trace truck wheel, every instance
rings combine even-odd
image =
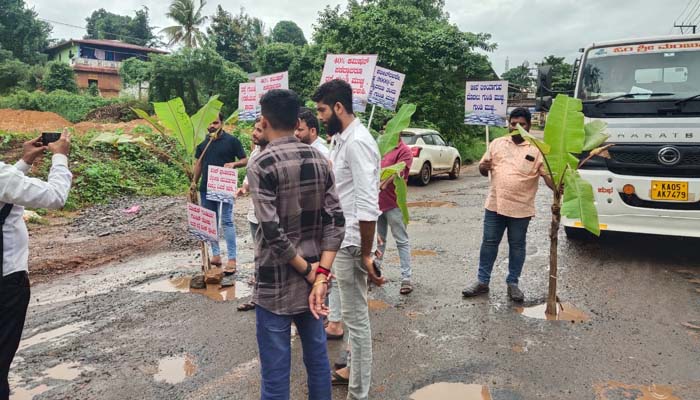
[[[581,228],[571,227],[565,226],[564,229],[568,240],[575,241],[587,241],[592,240],[595,236],[586,230],[587,229]]]
[[[431,179],[432,170],[430,165],[427,161],[426,163],[424,163],[421,169],[418,179],[418,184],[421,186],[427,186]]]

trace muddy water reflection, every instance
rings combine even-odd
[[[487,386],[477,385],[471,385],[460,383],[452,383],[440,382],[424,387],[412,394],[410,398],[412,400],[491,400],[491,396]]]
[[[596,400],[682,400],[673,394],[673,390],[670,386],[653,385],[629,385],[615,381],[602,384],[595,385]]]
[[[182,382],[187,378],[192,376],[196,373],[197,367],[194,358],[188,354],[168,357],[159,360],[158,371],[154,376],[154,380],[161,381],[171,384],[176,384]]]
[[[222,288],[220,284],[207,284],[207,289],[190,289],[190,282],[192,278],[188,276],[181,276],[148,283],[133,288],[134,291],[145,293],[157,292],[180,293],[194,293],[203,295],[215,301],[228,301],[248,297],[252,295],[252,288],[245,283],[236,281],[234,286]]]
[[[21,341],[19,347],[18,351],[21,351],[31,346],[56,340],[67,335],[80,331],[82,327],[91,323],[90,321],[83,321],[81,322],[71,324],[45,332],[37,334]]]
[[[68,363],[63,363],[51,368],[45,370],[43,374],[52,379],[71,381],[79,377],[82,371],[81,367],[80,369],[81,364],[77,362],[70,362]]]
[[[558,303],[557,311],[558,311],[557,315],[546,314],[546,304],[543,304],[531,307],[517,307],[516,312],[530,318],[545,320],[558,320],[576,322],[584,322],[590,320],[590,317],[582,311],[576,308],[571,303]]]

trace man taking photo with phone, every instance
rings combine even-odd
[[[0,162],[0,227],[2,231],[0,238],[0,400],[9,400],[10,389],[8,381],[9,369],[20,342],[30,297],[30,283],[28,277],[28,232],[23,219],[24,207],[57,209],[63,207],[67,199],[71,184],[72,175],[68,168],[68,156],[70,149],[70,134],[65,130],[58,140],[45,146],[40,137],[24,143],[24,151],[22,159],[13,166]],[[24,175],[30,170],[35,160],[48,149],[53,154],[51,167],[47,182]]]

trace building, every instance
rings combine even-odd
[[[46,49],[50,60],[56,60],[70,64],[75,72],[77,85],[81,89],[86,89],[92,84],[96,84],[102,96],[107,97],[114,97],[119,95],[123,88],[119,72],[122,61],[134,56],[147,61],[149,53],[165,54],[169,53],[162,50],[135,45],[115,40],[71,39]]]

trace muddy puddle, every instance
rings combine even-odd
[[[368,307],[370,311],[383,311],[388,309],[392,306],[382,300],[370,299],[368,301]]]
[[[191,377],[197,372],[197,366],[194,357],[188,354],[166,357],[160,360],[158,365],[158,369],[154,376],[154,380],[172,384],[177,384],[183,382],[186,378]]]
[[[36,334],[26,339],[21,341],[18,350],[21,351],[37,344],[57,341],[71,334],[81,331],[85,326],[90,324],[92,321],[82,321],[44,332]]]
[[[558,303],[557,311],[558,311],[557,315],[546,314],[546,304],[543,304],[530,307],[517,307],[516,312],[524,316],[529,318],[553,321],[555,320],[575,322],[583,322],[591,320],[589,316],[569,303]]]
[[[10,381],[10,386],[12,389],[12,393],[10,396],[10,400],[31,400],[40,395],[54,388],[45,384],[41,384],[30,389],[25,387],[21,387],[14,385],[12,381]]]
[[[601,384],[595,385],[596,400],[682,400],[673,394],[673,388],[666,386],[651,384],[653,385],[630,385],[614,381]]]
[[[417,249],[411,251],[411,257],[428,256],[437,256],[437,252],[433,250]]]
[[[488,387],[480,385],[457,383],[440,382],[424,387],[410,395],[410,400],[491,400],[491,396]]]
[[[47,377],[53,379],[61,380],[70,381],[74,380],[79,377],[82,372],[87,369],[82,368],[80,363],[76,362],[66,362],[53,367],[46,370],[42,373]]]
[[[456,202],[440,201],[420,201],[418,202],[408,202],[407,205],[408,207],[423,208],[453,208],[457,206]]]
[[[217,302],[226,301],[245,298],[251,296],[253,289],[246,283],[236,281],[235,286],[227,287],[222,287],[218,284],[207,284],[207,289],[191,289],[190,286],[191,277],[187,276],[181,276],[148,283],[132,288],[132,290],[143,293],[163,292],[170,293],[193,293],[203,295]]]

